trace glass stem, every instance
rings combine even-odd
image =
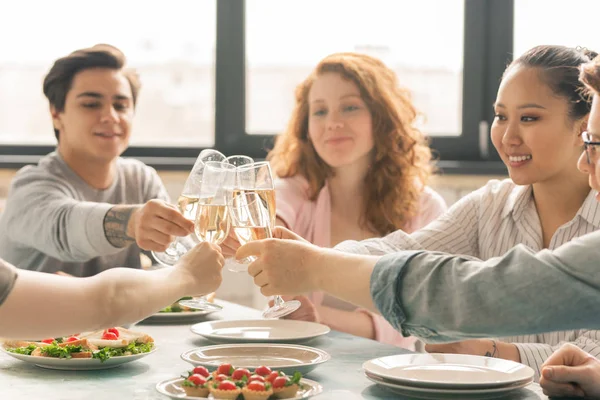
[[[284,301],[281,296],[277,295],[274,299],[274,306],[277,307],[281,307],[283,305]]]

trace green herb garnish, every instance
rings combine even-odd
[[[290,380],[291,381],[286,382],[285,386],[290,386],[294,384],[299,384],[302,377],[302,374],[299,372],[295,372],[293,376]]]
[[[53,342],[51,345],[40,348],[42,353],[47,356],[57,358],[65,358],[67,359],[72,358],[72,353],[79,353],[83,351],[82,345],[67,345],[63,347],[59,346]]]
[[[102,363],[112,357],[124,356],[150,352],[153,347],[153,342],[147,343],[132,343],[127,346],[123,348],[115,348],[105,347],[93,353],[92,357],[99,359]]]
[[[31,355],[31,354],[37,347],[36,345],[32,344],[26,347],[12,348],[7,348],[6,350],[13,353],[27,355]]]
[[[191,387],[196,387],[196,385],[186,379],[186,380],[183,381],[182,386]]]

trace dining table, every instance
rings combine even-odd
[[[88,400],[103,399],[118,400],[122,399],[137,400],[147,399],[162,400],[168,399],[156,390],[156,383],[183,375],[194,367],[181,359],[180,355],[188,350],[215,344],[189,330],[192,323],[153,323],[142,321],[129,328],[151,335],[155,339],[156,351],[144,358],[115,368],[89,371],[70,371],[46,369],[15,359],[5,353],[0,353],[0,399]],[[359,399],[412,399],[395,393],[368,380],[362,369],[362,364],[369,359],[410,352],[404,349],[333,330],[326,335],[311,339],[300,344],[321,349],[331,354],[331,359],[307,374],[306,378],[319,382],[324,392],[312,398],[317,400],[334,399],[344,400]],[[262,311],[225,301],[217,301],[224,309],[202,317],[193,323],[211,320],[227,320],[260,319]],[[509,395],[497,398],[507,400],[536,400],[547,399],[539,385],[532,382],[528,387],[514,391]]]

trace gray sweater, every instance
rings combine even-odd
[[[105,237],[103,224],[105,215],[114,204],[141,204],[155,198],[168,201],[168,194],[155,170],[136,160],[118,158],[116,178],[111,186],[104,190],[93,189],[68,166],[56,151],[41,159],[37,166],[28,166],[21,169],[12,181],[4,212],[0,216],[0,257],[19,268],[52,273],[60,270],[78,277],[91,276],[109,268],[118,267],[140,268],[140,248],[135,244],[125,248],[117,248],[111,245]]]

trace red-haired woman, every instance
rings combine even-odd
[[[408,232],[420,229],[446,211],[444,199],[426,185],[432,173],[431,153],[423,134],[415,125],[417,114],[407,90],[400,87],[395,73],[379,60],[369,56],[355,53],[337,53],[324,58],[309,76],[296,88],[296,104],[287,129],[278,139],[268,158],[279,179],[275,184],[278,222],[316,245],[330,247],[346,240],[359,240],[383,236],[399,229]],[[287,318],[318,320],[334,329],[410,348],[415,347],[412,338],[404,338],[381,317],[364,311],[349,308],[347,304],[319,293],[314,293],[302,299],[303,307]]]

